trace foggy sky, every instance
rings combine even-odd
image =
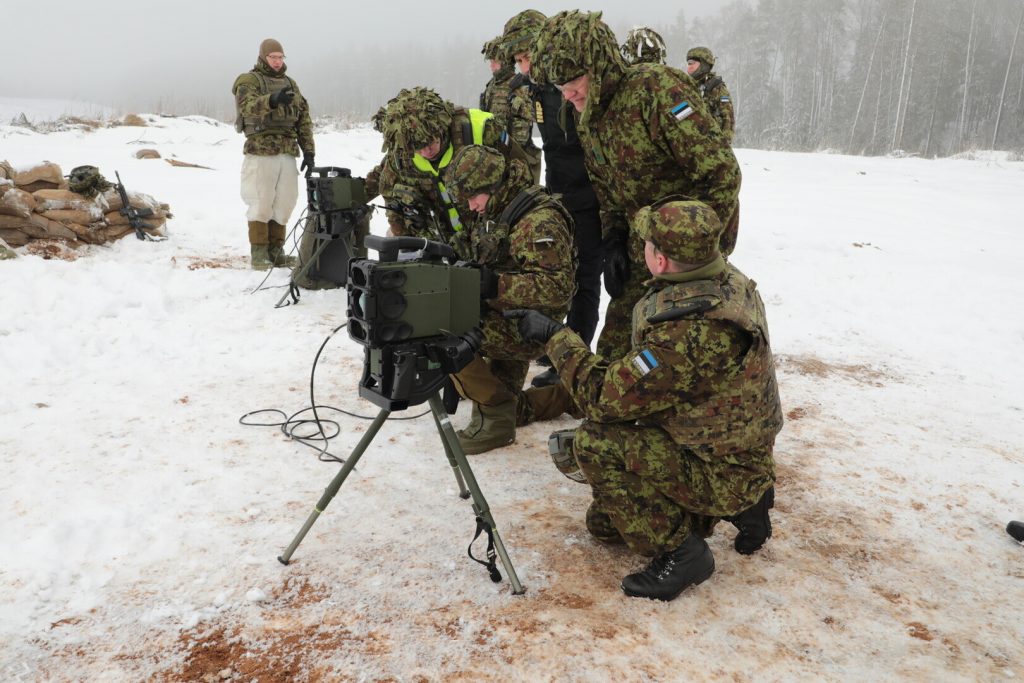
[[[71,99],[119,107],[147,105],[152,112],[162,100],[180,106],[194,96],[197,107],[213,93],[228,93],[235,76],[253,66],[261,39],[272,36],[284,44],[289,71],[302,85],[302,68],[373,46],[389,44],[415,62],[422,46],[469,41],[476,46],[500,33],[504,22],[521,9],[534,8],[548,14],[575,7],[558,2],[486,3],[465,1],[427,2],[400,0],[349,2],[334,0],[220,2],[216,0],[106,0],[97,4],[66,0],[14,2],[0,0],[0,23],[9,60],[0,79],[0,94],[12,97],[41,97]],[[613,27],[671,25],[683,9],[688,19],[705,12],[696,0],[614,0],[592,3],[579,9],[604,11],[604,19]],[[479,61],[484,81],[488,77],[478,50],[466,58]]]

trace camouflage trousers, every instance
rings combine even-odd
[[[638,263],[634,260],[630,264],[630,274],[625,286],[623,295],[610,301],[605,312],[604,324],[597,342],[597,354],[610,361],[622,358],[631,350],[632,316],[634,306],[648,291],[644,283],[651,277],[646,265],[642,261]]]
[[[457,389],[463,397],[486,406],[496,406],[512,400],[522,403],[523,388],[530,361],[544,355],[543,345],[523,341],[519,335],[515,321],[502,318],[498,312],[489,311],[481,319],[483,342],[480,351],[472,362],[452,378]]]
[[[586,421],[576,430],[573,452],[592,489],[593,502],[587,514],[587,529],[601,541],[613,542],[615,532],[637,553],[650,557],[678,547],[691,531],[702,537],[710,536],[720,517],[736,514],[752,506],[773,482],[770,474],[751,476],[751,471],[739,466],[702,458],[694,452],[677,444],[662,428],[628,423],[598,423]]]

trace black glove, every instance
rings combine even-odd
[[[482,345],[483,339],[482,331],[478,328],[474,328],[460,336],[450,335],[443,340],[432,344],[428,349],[428,356],[440,365],[443,372],[453,374],[458,372],[471,362]]]
[[[499,275],[484,265],[479,265],[480,281],[480,299],[485,300],[495,298],[498,293]]]
[[[621,230],[613,230],[602,240],[604,288],[612,299],[617,299],[623,295],[630,270],[630,264],[628,252],[628,232]]]
[[[315,156],[313,152],[303,152],[303,158],[300,167],[300,171],[305,171],[305,178],[310,176],[315,165]]]
[[[546,344],[554,334],[566,326],[535,310],[523,309],[506,310],[502,316],[511,319],[518,319],[518,331],[523,340]]]
[[[278,106],[291,104],[295,96],[295,91],[289,86],[271,95],[269,102],[271,108],[277,108]]]

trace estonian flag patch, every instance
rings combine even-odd
[[[683,101],[672,108],[671,111],[672,115],[678,120],[684,120],[694,113],[693,108],[688,103],[688,101]]]
[[[730,97],[728,96],[723,96],[720,98],[720,102],[726,103],[730,102]]]
[[[634,365],[638,368],[642,375],[646,375],[659,365],[655,357],[651,351],[647,349],[643,349],[633,360]]]

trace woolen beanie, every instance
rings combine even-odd
[[[268,54],[275,52],[279,52],[284,53],[283,47],[277,39],[268,38],[261,42],[259,50],[259,57],[265,61]]]

